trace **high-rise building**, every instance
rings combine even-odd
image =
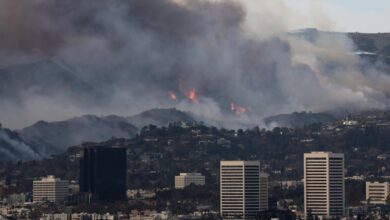
[[[269,175],[266,173],[262,173],[264,172],[260,173],[260,209],[261,211],[268,210],[268,181]]]
[[[201,173],[181,173],[177,176],[175,176],[175,188],[178,189],[182,189],[190,185],[190,184],[199,185],[205,185],[205,176],[201,175]]]
[[[390,194],[390,183],[388,182],[366,182],[366,199],[369,204],[381,204],[383,205],[387,203],[387,200]]]
[[[306,216],[310,213],[314,216],[325,218],[339,217],[344,216],[345,200],[344,166],[344,155],[340,153],[321,152],[304,153],[304,208]]]
[[[126,152],[126,148],[119,148],[99,146],[93,146],[89,147],[85,147],[82,153],[82,157],[80,161],[80,175],[79,179],[80,189],[80,193],[87,194],[101,201],[111,201],[122,200],[126,198],[126,175],[127,171]]]
[[[33,183],[33,201],[36,202],[46,201],[55,202],[65,202],[68,196],[69,187],[69,182],[66,180],[62,180],[51,175],[50,175],[46,177],[45,177],[40,180],[34,180]]]
[[[261,201],[264,201],[261,197],[261,192],[260,161],[220,161],[220,213],[223,218],[242,219],[247,219],[256,216],[261,210]]]

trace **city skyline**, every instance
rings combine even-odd
[[[54,220],[189,220],[369,220],[390,219],[390,0],[118,0],[0,0],[0,219]]]

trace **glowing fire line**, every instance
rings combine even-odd
[[[235,104],[237,103],[231,102],[230,105],[230,111],[234,113],[234,114],[238,116],[248,113],[250,110],[249,108],[242,106]],[[185,92],[184,91],[182,92],[185,98],[189,100],[190,102],[195,103],[199,103],[199,99],[198,97],[197,90],[194,88],[191,89]],[[172,91],[169,91],[168,94],[169,98],[174,101],[177,102],[179,101],[178,97],[176,93]],[[179,82],[179,87],[181,87],[180,83]]]
[[[195,88],[193,88],[187,92],[186,96],[190,101],[194,103],[198,103],[198,98],[197,93]]]
[[[178,101],[177,96],[174,92],[170,91],[168,93],[170,99],[174,101]]]
[[[245,107],[234,104],[236,103],[231,103],[230,106],[230,110],[236,114],[238,116],[244,114],[248,112],[248,109]]]

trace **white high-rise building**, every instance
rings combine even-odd
[[[175,188],[178,189],[182,189],[190,185],[190,184],[199,185],[205,185],[205,176],[201,175],[201,173],[180,173],[179,176],[175,176]]]
[[[389,196],[390,192],[390,183],[388,182],[366,182],[366,199],[369,204],[386,204],[388,196]]]
[[[261,184],[260,167],[260,161],[220,161],[220,213],[222,218],[243,219],[247,219],[256,215],[265,206],[264,201],[269,199],[261,198],[263,192],[265,197],[264,184]]]
[[[37,180],[33,181],[33,201],[36,202],[46,201],[55,202],[61,202],[66,200],[68,195],[69,189],[69,182],[66,180],[60,180],[60,179],[50,175],[50,176],[45,177],[40,180]]]
[[[304,207],[306,215],[311,212],[313,216],[325,218],[339,217],[344,216],[345,202],[344,164],[344,155],[340,153],[321,152],[304,153]]]

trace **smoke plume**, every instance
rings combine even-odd
[[[118,0],[106,1],[84,0],[51,1],[47,0],[0,0],[0,66],[4,67],[41,60],[52,60],[69,74],[59,82],[54,80],[48,81],[48,74],[37,74],[34,79],[35,85],[27,85],[10,95],[4,91],[11,88],[2,87],[0,95],[0,120],[7,127],[21,127],[39,120],[59,120],[82,114],[110,114],[129,115],[155,107],[178,107],[218,121],[223,121],[222,126],[250,124],[260,124],[262,118],[279,113],[307,110],[312,111],[326,111],[338,109],[349,109],[386,108],[389,104],[390,77],[372,68],[361,69],[361,61],[354,53],[354,47],[348,37],[340,34],[318,34],[314,40],[289,33],[290,17],[295,16],[281,1],[225,0]],[[323,18],[315,18],[322,24],[331,25]]]
[[[42,158],[41,155],[37,154],[32,148],[19,139],[14,137],[14,138],[10,137],[10,132],[0,128],[0,143],[2,147],[0,149],[0,156],[2,161],[12,160],[16,161],[17,160],[23,160],[38,159]]]

